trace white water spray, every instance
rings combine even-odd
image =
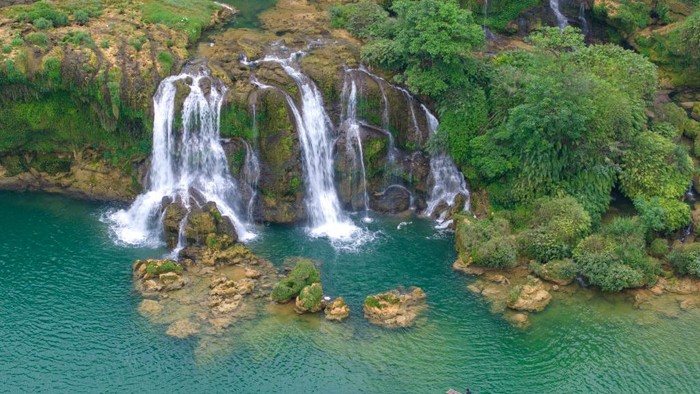
[[[366,223],[372,221],[368,214],[369,208],[369,198],[367,190],[366,171],[364,160],[364,156],[360,131],[360,125],[357,119],[357,86],[354,80],[350,77],[350,73],[346,73],[342,95],[344,103],[344,113],[343,120],[346,130],[346,149],[352,156],[355,166],[360,168],[362,178],[363,198],[365,215],[363,219]],[[358,149],[356,154],[355,145]]]
[[[465,179],[452,160],[446,152],[439,152],[430,157],[430,172],[433,184],[425,212],[423,213],[427,216],[432,216],[440,206],[454,207],[458,196],[463,196],[466,200],[463,210],[469,210],[469,198],[470,194],[466,186]],[[427,119],[431,134],[436,134],[439,124],[437,118],[423,105],[422,106]],[[446,219],[450,209],[444,209],[438,218],[439,227],[447,227],[451,221]]]
[[[559,29],[562,30],[567,26],[568,26],[568,21],[566,17],[560,10],[560,1],[558,0],[549,0],[549,4],[556,17]]]
[[[322,97],[318,89],[311,79],[292,66],[293,60],[301,53],[294,53],[291,57],[286,59],[268,56],[257,62],[273,62],[279,64],[298,86],[301,97],[301,105],[298,107],[290,95],[280,90],[285,96],[294,117],[302,148],[307,192],[306,200],[307,210],[310,222],[310,234],[315,237],[325,236],[331,239],[344,241],[351,240],[356,236],[360,229],[349,220],[342,211],[340,202],[334,184],[333,159],[333,140],[331,136],[331,129],[330,120],[324,109]],[[251,81],[261,88],[272,88],[257,81]]]
[[[153,99],[154,103],[153,147],[147,192],[139,196],[129,209],[113,212],[107,217],[117,238],[126,244],[155,246],[161,244],[163,201],[167,199],[174,201],[178,199],[189,209],[191,201],[201,203],[214,201],[222,214],[230,218],[241,240],[248,240],[255,237],[238,218],[236,207],[239,198],[235,180],[229,174],[226,156],[219,137],[220,110],[226,89],[210,77],[207,70],[192,74],[185,73],[167,78],[161,82]],[[184,101],[181,116],[183,130],[175,130],[174,125],[177,82],[185,83],[191,91]],[[181,223],[180,241],[176,250],[183,248],[182,233],[185,223]],[[202,84],[211,84],[207,94],[203,89]],[[192,193],[206,200],[198,201]]]

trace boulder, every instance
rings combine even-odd
[[[382,191],[372,194],[371,205],[373,210],[383,213],[397,214],[406,211],[410,208],[412,195],[410,191],[404,187],[399,185],[391,185]]]
[[[426,296],[422,289],[414,287],[407,292],[402,292],[399,290],[394,290],[366,297],[363,308],[365,317],[370,323],[388,328],[408,327],[413,325],[417,317],[424,310]]]
[[[272,289],[271,296],[272,301],[279,303],[285,303],[295,298],[301,292],[303,288],[312,284],[320,282],[320,273],[313,263],[307,259],[300,259],[292,270]]]
[[[321,310],[323,307],[322,296],[323,298],[323,290],[320,283],[314,283],[305,287],[304,287],[296,298],[295,307],[295,312],[300,314],[307,313],[315,313]]]
[[[333,321],[341,321],[345,319],[349,316],[350,310],[344,299],[342,297],[338,297],[330,303],[325,307],[325,319]]]
[[[174,248],[178,243],[180,227],[180,224],[187,214],[187,210],[180,199],[174,202],[164,201],[164,206],[165,206],[162,224],[166,242],[170,248]]]

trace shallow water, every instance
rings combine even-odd
[[[222,336],[179,340],[165,335],[165,326],[152,324],[136,312],[140,298],[132,289],[130,269],[133,259],[165,253],[161,250],[135,249],[115,246],[99,216],[109,207],[40,194],[0,193],[0,295],[0,391],[125,392],[362,392],[401,393],[443,392],[450,387],[463,390],[469,386],[474,393],[499,392],[694,392],[700,384],[700,310],[679,314],[677,318],[664,318],[648,311],[640,311],[616,297],[597,297],[555,302],[543,313],[533,318],[531,329],[517,330],[489,311],[487,304],[464,289],[470,280],[449,268],[455,256],[449,234],[436,234],[430,223],[415,219],[398,231],[399,218],[379,218],[369,225],[377,239],[354,252],[336,251],[322,239],[310,240],[301,227],[265,226],[251,248],[279,265],[287,255],[304,255],[320,261],[325,293],[346,298],[352,310],[350,319],[342,324],[327,322],[316,316],[297,316],[284,307],[270,307],[270,312],[240,324]],[[414,329],[389,331],[369,325],[362,317],[361,304],[365,296],[401,285],[421,285],[428,295],[429,311]]]
[[[236,17],[235,21],[231,23],[228,27],[241,28],[260,28],[260,22],[258,19],[258,15],[262,12],[274,6],[277,2],[277,0],[220,0],[220,3],[228,4],[236,8],[239,12]]]

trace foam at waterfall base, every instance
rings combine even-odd
[[[377,233],[367,228],[359,227],[349,220],[344,222],[328,223],[312,228],[306,229],[309,236],[313,238],[325,238],[329,240],[332,247],[337,250],[351,252],[358,251],[361,246],[370,243],[376,239]]]

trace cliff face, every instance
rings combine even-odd
[[[209,2],[193,1],[191,9],[179,9],[157,1],[115,2],[61,0],[21,5],[15,1],[0,3],[0,131],[0,171],[2,188],[64,190],[95,198],[128,199],[138,193],[143,164],[150,150],[149,130],[152,116],[152,96],[161,79],[179,69],[188,57],[187,46],[196,40],[202,29],[229,20],[235,11]],[[80,169],[87,166],[98,170],[84,182]],[[185,24],[179,22],[186,14],[193,19]]]

